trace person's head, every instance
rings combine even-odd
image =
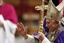
[[[0,7],[3,3],[3,0],[0,0]]]
[[[50,12],[47,12],[49,13],[45,16],[46,20],[46,27],[48,27],[50,32],[51,30],[52,32],[55,31],[58,26],[60,21],[62,17],[59,11],[58,12],[57,11],[55,15],[55,13],[51,13],[54,11]]]
[[[49,31],[53,32],[54,31],[56,30],[59,24],[59,21],[54,20],[56,21],[46,18],[46,26],[48,27]]]
[[[56,30],[59,24],[60,19],[61,21],[62,15],[61,16],[60,11],[55,7],[57,6],[53,6],[55,5],[51,2],[50,1],[49,8],[47,11],[47,15],[45,16],[46,20],[46,25],[49,29],[49,31],[53,31],[52,32]]]

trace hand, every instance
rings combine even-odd
[[[27,31],[22,23],[21,22],[17,24],[17,29],[22,36],[26,39],[28,36],[27,35]]]
[[[40,40],[40,41],[44,41],[42,40],[46,37],[45,36],[42,32],[38,32],[38,35],[37,36],[33,36],[36,38]]]
[[[3,26],[3,24],[4,23],[0,22],[0,26]]]

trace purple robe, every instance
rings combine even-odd
[[[2,6],[0,6],[0,14],[2,14],[5,20],[9,20],[15,24],[19,23],[18,22],[16,13],[14,7],[12,5],[5,3],[4,2]]]
[[[60,29],[61,29],[59,32],[59,33],[54,41],[54,43],[64,43],[64,27],[63,29],[59,28]],[[47,36],[46,37],[50,34],[49,33],[45,35]],[[54,35],[56,35],[55,33]],[[56,32],[57,32],[57,31],[56,30]]]
[[[64,29],[58,36],[54,42],[55,43],[64,43]]]

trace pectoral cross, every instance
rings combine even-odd
[[[40,16],[39,27],[39,31],[42,32],[43,32],[44,28],[43,30],[43,25],[44,13],[45,8],[47,10],[48,9],[48,5],[47,4],[46,6],[44,2],[47,0],[40,0],[42,1],[42,5],[40,6],[36,6],[35,9],[40,10]]]

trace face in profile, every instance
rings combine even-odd
[[[46,26],[50,29],[52,26],[52,21],[50,19],[46,19]]]
[[[58,24],[58,23],[51,21],[53,20],[47,19],[46,20],[46,25],[49,29],[49,31],[53,31],[57,28]]]

